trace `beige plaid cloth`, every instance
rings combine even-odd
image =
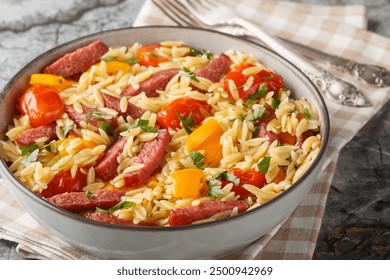
[[[359,5],[341,6],[329,6],[311,5],[269,0],[230,0],[231,4],[249,19],[272,34],[333,54],[361,62],[380,65],[390,69],[390,39],[372,33],[366,30],[367,20],[367,11],[365,7]],[[232,254],[225,259],[311,259],[314,251],[329,190],[340,150],[387,101],[390,94],[390,89],[376,89],[362,85],[358,86],[367,93],[373,103],[373,107],[367,108],[352,108],[339,105],[327,99],[326,101],[331,119],[331,136],[323,170],[311,190],[299,206],[286,221],[271,232],[254,243],[238,252]],[[5,186],[6,182],[0,180],[0,238],[14,241],[18,243],[17,250],[23,257],[42,259],[89,259],[94,258],[73,247],[44,229],[22,210],[9,194]],[[154,25],[176,25],[151,1],[147,0],[133,26]]]

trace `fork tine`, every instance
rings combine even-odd
[[[203,6],[203,7],[207,9],[216,8],[218,7],[218,4],[214,3],[218,0],[210,1],[212,0],[200,0],[196,2],[198,3]]]
[[[172,4],[168,1],[170,0],[152,0],[154,4],[160,8],[165,14],[177,24],[180,26],[191,26],[192,24],[186,20],[186,17],[183,17],[177,9],[175,9],[174,5],[170,5]]]
[[[194,14],[202,14],[208,11],[209,9],[209,7],[203,5],[203,1],[199,0],[179,0],[183,5],[187,7],[188,10]]]

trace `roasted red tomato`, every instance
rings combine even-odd
[[[250,169],[246,172],[244,173],[242,169],[238,168],[232,168],[227,172],[235,176],[232,178],[236,178],[240,181],[235,182],[235,179],[233,179],[233,185],[232,191],[234,191],[236,195],[240,195],[240,197],[244,197],[253,196],[253,194],[249,192],[249,191],[242,187],[245,184],[250,184],[255,186],[259,188],[262,188],[265,184],[266,182],[265,175],[259,172],[254,169]],[[232,182],[232,181],[223,181],[221,186],[224,186]]]
[[[74,178],[72,178],[70,170],[65,171],[61,171],[55,175],[48,185],[47,188],[42,191],[39,195],[43,197],[48,198],[53,196],[59,194],[67,192],[80,192],[86,184],[87,175],[83,173],[78,169]]]
[[[253,83],[249,88],[245,90],[245,85],[250,76],[244,75],[242,71],[250,67],[255,66],[251,64],[240,64],[232,70],[228,72],[224,79],[224,88],[232,98],[232,94],[229,88],[228,81],[233,80],[238,89],[238,93],[239,97],[246,101],[249,97],[257,92],[261,84],[265,84],[267,87],[267,91],[274,91],[277,96],[280,89],[285,87],[283,81],[281,77],[275,73],[264,70],[262,70],[258,73],[254,75],[250,75],[253,77]]]
[[[199,125],[206,117],[210,116],[211,112],[211,106],[205,102],[193,99],[189,97],[183,97],[175,100],[169,104],[163,107],[162,109],[158,114],[157,121],[162,127],[167,128],[171,128],[176,129],[181,128],[181,124],[176,112],[178,112],[184,119],[188,118],[192,111],[192,114],[194,125]]]
[[[159,63],[169,61],[166,57],[160,56],[156,50],[156,48],[160,48],[160,44],[154,44],[152,45],[147,45],[140,47],[137,51],[136,56],[140,65],[157,67]]]
[[[32,86],[26,90],[22,97],[20,101],[20,110],[23,115],[28,115],[32,127],[37,127],[48,124],[60,117],[64,112],[64,105],[60,97],[56,91],[52,89],[46,87],[38,86]]]

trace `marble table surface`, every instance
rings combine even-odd
[[[329,195],[321,229],[313,259],[390,259],[390,125],[390,102],[344,147],[341,153]],[[4,87],[11,77],[25,64],[43,52],[57,45],[85,35],[99,31],[131,26],[143,3],[143,0],[69,0],[65,1],[47,0],[1,0],[0,19],[0,90]],[[340,4],[365,4],[368,8],[368,29],[390,38],[390,2],[386,0],[293,0],[296,2],[315,3],[331,5]],[[0,259],[22,259],[15,251],[16,243],[0,240]]]

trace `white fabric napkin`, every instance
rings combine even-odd
[[[390,57],[390,39],[373,33],[366,30],[367,22],[367,9],[361,5],[331,6],[311,5],[281,1],[259,0],[232,0],[224,2],[233,5],[242,14],[246,15],[247,19],[262,27],[271,34],[327,52],[364,63],[378,64],[390,69],[390,61],[385,59]],[[312,258],[321,224],[327,198],[340,150],[387,101],[390,95],[389,88],[383,89],[376,89],[359,84],[359,88],[369,93],[373,106],[368,108],[353,108],[340,105],[326,99],[327,106],[331,117],[331,133],[329,145],[323,170],[311,190],[299,206],[285,222],[268,234],[249,246],[226,257],[228,259],[308,259]],[[26,258],[49,259],[89,259],[93,257],[75,248],[66,242],[52,235],[45,229],[35,222],[15,201],[8,192],[5,181],[0,181],[0,238],[18,242],[17,252]],[[175,25],[174,21],[167,17],[151,0],[146,0],[133,26],[158,25]]]

